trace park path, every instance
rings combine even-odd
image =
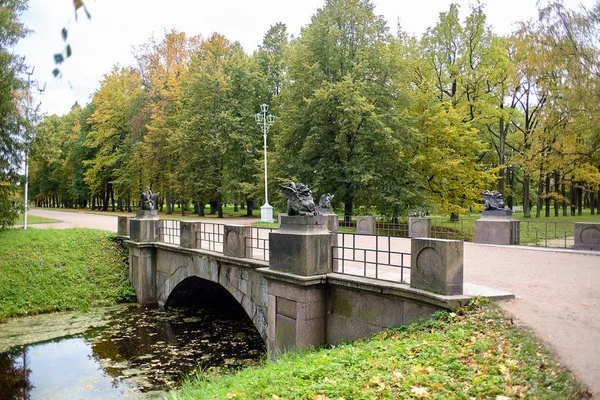
[[[594,392],[594,399],[600,400],[600,253],[560,249],[553,249],[511,246],[500,246],[464,243],[464,278],[466,282],[512,292],[517,299],[499,302],[502,308],[513,316],[515,323],[528,327],[557,354],[562,364],[566,366]],[[83,227],[117,231],[117,217],[101,215],[33,209],[30,214],[64,221],[57,224],[35,224],[33,228],[50,227],[62,228]],[[257,220],[252,218],[215,220],[216,223],[248,224]],[[401,242],[399,251],[410,251],[410,238]]]

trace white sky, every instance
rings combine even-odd
[[[36,67],[32,78],[47,83],[45,93],[34,97],[44,113],[61,115],[67,113],[76,101],[83,105],[90,101],[91,96],[99,87],[103,75],[109,72],[114,64],[133,65],[133,47],[146,43],[153,33],[159,40],[165,31],[173,28],[191,35],[201,34],[205,38],[215,31],[224,34],[230,41],[239,41],[250,55],[261,42],[269,27],[278,22],[284,22],[291,34],[297,36],[301,28],[309,23],[312,15],[324,4],[324,0],[267,0],[259,1],[223,0],[84,0],[93,18],[90,22],[81,11],[76,22],[71,0],[29,0],[29,10],[21,16],[28,28],[35,31],[20,42],[15,51],[26,56],[26,63]],[[383,15],[394,33],[398,17],[406,31],[420,36],[429,26],[435,25],[440,12],[447,11],[451,0],[374,0],[376,14]],[[536,16],[536,0],[487,0],[486,12],[488,22],[499,35],[509,33],[516,22]],[[59,32],[66,25],[73,54],[62,66],[63,79],[55,79],[51,73],[54,68],[53,55],[65,48]],[[588,8],[593,4],[593,0],[565,0],[565,4],[572,8],[581,2]],[[454,0],[460,5],[463,17],[468,12],[469,0]]]

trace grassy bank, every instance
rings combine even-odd
[[[180,389],[169,394],[170,399],[412,399],[418,398],[439,399],[493,399],[500,400],[524,398],[551,399],[585,399],[588,393],[582,392],[571,374],[561,369],[548,352],[531,336],[504,318],[499,307],[484,300],[478,300],[468,307],[453,313],[442,313],[432,320],[384,332],[370,339],[342,344],[334,348],[286,354],[274,362],[266,362],[263,367],[244,369],[233,375],[219,377],[200,372]]]
[[[128,282],[128,271],[126,263],[126,254],[119,244],[110,239],[108,232],[87,229],[49,230],[23,230],[11,229],[0,231],[0,321],[9,317],[48,312],[70,310],[84,310],[96,306],[112,305],[121,301],[134,299],[133,289]]]
[[[31,215],[28,215],[28,225],[33,224],[57,223],[62,221],[59,220],[48,218]],[[24,225],[23,224],[24,218],[23,214],[19,214],[17,221],[16,220],[15,225],[20,226]]]

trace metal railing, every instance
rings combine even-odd
[[[574,248],[574,230],[575,224],[572,222],[555,222],[541,221],[521,220],[518,229],[514,234],[519,237],[520,245],[544,247],[565,248]]]
[[[337,245],[333,246],[332,259],[333,271],[338,273],[359,276],[400,283],[408,283],[410,278],[410,242],[402,238],[389,236],[338,233],[337,238]],[[408,247],[408,252],[400,251]]]
[[[180,220],[175,220],[159,219],[159,242],[162,242],[180,245]]]
[[[278,230],[274,228],[262,228],[252,227],[250,230],[250,237],[246,237],[246,253],[249,258],[251,258],[268,261],[269,259],[269,233]]]
[[[407,217],[390,217],[380,216],[375,218],[375,227],[377,235],[403,237],[408,237],[408,221]],[[348,221],[344,220],[344,217],[340,217],[339,224],[340,231],[346,233],[356,233],[356,220],[352,219]]]
[[[224,224],[207,223],[203,222],[199,222],[201,228],[196,231],[196,244],[195,248],[207,250],[217,252],[223,252]]]
[[[431,222],[430,238],[470,241],[474,241],[474,220],[466,220],[462,219],[452,220],[448,218],[429,218]]]

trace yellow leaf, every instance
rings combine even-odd
[[[497,397],[496,395],[496,400],[511,400],[511,398],[509,397],[498,395]]]
[[[280,398],[278,395],[274,394],[273,394],[271,398],[274,400],[279,400]]]
[[[237,396],[233,393],[229,392],[226,394],[226,398],[229,399],[237,398],[235,397]]]
[[[397,380],[398,379],[402,378],[403,376],[402,372],[398,371],[394,371],[393,375],[393,379]]]
[[[429,396],[428,389],[426,388],[415,386],[411,386],[411,394],[416,396],[419,397],[427,397]]]

